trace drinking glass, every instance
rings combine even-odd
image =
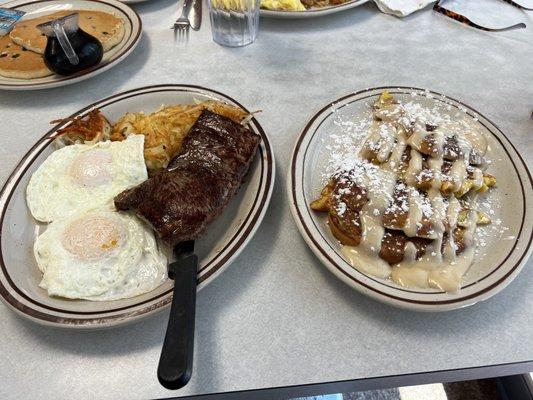
[[[217,43],[224,46],[233,47],[245,46],[251,43],[256,39],[258,31],[259,20],[260,0],[207,0],[209,8],[213,40]]]

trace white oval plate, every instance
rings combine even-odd
[[[414,88],[381,87],[350,94],[339,99],[326,106],[312,117],[298,139],[293,152],[288,178],[288,189],[292,214],[302,235],[317,257],[338,277],[352,287],[373,298],[395,306],[424,311],[441,311],[464,307],[489,298],[500,291],[516,277],[530,255],[533,225],[533,193],[531,176],[526,165],[514,147],[497,126],[473,109],[455,100],[436,93]],[[462,289],[456,294],[430,289],[417,289],[401,287],[389,279],[380,279],[363,273],[352,267],[343,257],[340,245],[333,236],[326,224],[326,216],[311,211],[308,204],[319,195],[323,181],[322,176],[330,155],[329,144],[333,144],[331,134],[339,133],[338,121],[347,121],[370,113],[369,107],[385,88],[401,100],[416,94],[417,100],[426,105],[449,104],[449,112],[454,118],[477,119],[487,138],[489,146],[487,157],[493,161],[488,171],[496,176],[498,187],[490,193],[493,201],[502,205],[492,217],[493,221],[501,219],[501,226],[509,229],[483,240],[487,243],[464,278]]]
[[[0,89],[7,90],[36,90],[64,86],[85,80],[104,72],[120,62],[130,54],[138,44],[142,31],[142,23],[138,14],[128,6],[117,0],[40,0],[36,1],[26,0],[16,0],[6,4],[2,7],[15,8],[29,13],[23,17],[29,19],[63,10],[73,10],[80,9],[101,11],[111,13],[124,20],[125,35],[120,43],[104,54],[102,61],[97,65],[79,73],[68,76],[52,75],[46,77],[33,79],[19,79],[0,76]]]
[[[370,0],[352,0],[342,4],[319,8],[315,8],[303,11],[290,11],[272,10],[260,9],[260,15],[265,17],[276,18],[298,19],[301,18],[313,18],[327,15],[343,11],[357,7],[369,1]]]
[[[104,302],[95,302],[49,297],[44,289],[37,287],[42,276],[34,259],[32,249],[36,234],[43,227],[31,217],[26,205],[25,192],[30,176],[53,151],[51,136],[67,122],[58,125],[44,135],[23,158],[10,177],[0,193],[0,297],[9,307],[25,317],[43,324],[69,328],[97,328],[114,326],[142,318],[161,310],[171,304],[173,281],[168,281],[150,293],[128,299]],[[265,214],[273,190],[275,173],[274,159],[269,139],[257,121],[252,119],[250,126],[262,139],[259,149],[242,186],[223,213],[210,225],[206,234],[196,241],[196,253],[199,258],[198,284],[200,289],[211,281],[229,265],[248,243],[259,226]],[[150,112],[159,108],[162,104],[191,103],[195,100],[216,99],[241,107],[239,103],[221,93],[195,86],[181,85],[162,85],[137,89],[115,95],[88,106],[72,115],[72,117],[83,115],[95,107],[100,109],[112,122],[127,112],[143,111]]]

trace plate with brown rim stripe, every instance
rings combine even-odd
[[[357,290],[375,299],[394,306],[421,311],[444,311],[468,306],[489,298],[501,291],[517,276],[532,252],[533,210],[531,203],[533,199],[532,178],[527,166],[512,143],[494,123],[473,108],[444,95],[427,90],[407,87],[380,87],[351,93],[328,104],[311,118],[296,141],[288,173],[288,191],[292,214],[300,232],[311,249],[324,265],[341,280]],[[376,268],[383,265],[382,259],[375,263],[381,251],[372,247],[371,257],[357,246],[343,246],[330,230],[327,213],[314,212],[310,207],[311,202],[320,197],[321,191],[328,182],[338,160],[348,154],[361,154],[351,149],[360,149],[366,138],[374,120],[371,108],[383,91],[387,91],[412,110],[421,107],[439,116],[440,121],[453,120],[472,128],[486,140],[486,159],[489,163],[483,167],[485,172],[495,176],[497,184],[485,193],[473,197],[465,207],[481,211],[492,221],[487,225],[478,225],[472,238],[473,255],[459,281],[458,289],[450,290],[426,283],[425,277],[431,277],[437,266],[426,262],[424,280],[406,282],[395,278],[393,270],[399,265],[392,263],[389,270]],[[401,268],[412,267],[424,256],[416,254],[411,262],[400,264]],[[461,263],[452,261],[446,273],[456,273]],[[381,221],[380,210],[376,209],[372,220]],[[362,219],[362,244],[365,239],[365,219]],[[348,258],[353,250],[358,257]],[[343,153],[342,149],[348,149],[348,153]],[[386,271],[380,275],[377,270]],[[461,253],[457,252],[458,261]]]
[[[173,285],[171,281],[167,281],[151,292],[128,299],[98,302],[51,297],[38,286],[42,276],[33,255],[33,246],[36,235],[45,230],[42,225],[33,219],[27,207],[25,194],[29,179],[39,166],[55,149],[53,138],[56,131],[71,122],[66,120],[42,135],[41,139],[27,152],[6,182],[0,194],[0,299],[10,308],[22,316],[42,324],[75,329],[93,329],[116,326],[141,319],[164,309],[170,305]],[[274,158],[270,142],[258,121],[253,117],[248,126],[261,137],[260,146],[241,187],[219,217],[210,224],[205,235],[196,241],[195,251],[199,258],[198,287],[203,288],[228,267],[249,242],[261,223],[269,203],[274,185],[275,169]],[[113,123],[127,112],[154,111],[160,108],[162,104],[193,104],[198,101],[213,99],[243,108],[237,101],[217,91],[190,85],[162,85],[141,88],[114,95],[90,105],[75,113],[70,117],[83,116],[96,107]]]
[[[286,19],[299,19],[314,18],[344,11],[360,6],[368,2],[370,0],[350,0],[342,3],[319,7],[312,7],[308,9],[300,11],[273,10],[263,9],[259,10],[262,17]]]
[[[88,79],[106,71],[125,59],[136,47],[140,40],[142,32],[142,24],[140,16],[129,6],[117,0],[71,0],[67,1],[53,0],[39,0],[35,1],[21,0],[14,0],[2,6],[27,12],[19,23],[23,23],[26,19],[38,18],[55,12],[66,11],[87,10],[105,12],[124,20],[124,34],[121,40],[113,47],[105,52],[100,63],[87,69],[68,76],[52,75],[38,78],[28,79],[15,78],[0,75],[0,89],[7,90],[36,90],[63,86],[79,82]],[[1,54],[3,49],[0,49]]]

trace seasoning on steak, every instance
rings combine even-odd
[[[199,117],[184,140],[180,153],[170,162],[169,166],[136,187],[126,190],[115,197],[114,201],[117,210],[134,210],[140,217],[149,222],[162,239],[173,245],[183,241],[196,239],[206,228],[207,224],[220,214],[240,185],[256,152],[261,137],[248,128],[220,115],[204,110]]]

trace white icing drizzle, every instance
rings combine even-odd
[[[481,188],[483,184],[483,174],[482,170],[478,168],[474,168],[473,175],[473,188],[477,190]]]
[[[396,139],[395,141],[396,134],[395,130],[393,126],[388,124],[381,124],[380,129],[381,141],[377,156],[376,157],[379,162],[382,163],[388,160],[392,151],[395,146]]]
[[[444,145],[446,136],[445,131],[441,127],[437,127],[433,132],[434,144],[436,155],[442,155],[444,152]],[[437,159],[442,159],[442,157],[437,157]]]
[[[418,175],[422,170],[422,166],[423,160],[422,155],[418,151],[411,147],[409,164],[407,169],[405,178],[406,182],[409,186],[415,187],[417,181],[416,179]]]
[[[407,143],[414,149],[420,149],[422,145],[422,144],[430,133],[425,130],[425,124],[416,123],[414,127],[413,126],[413,131],[410,137],[408,138]]]
[[[409,206],[408,217],[405,225],[403,231],[407,236],[412,237],[417,237],[418,228],[421,224],[423,213],[421,202],[421,197],[417,190],[409,190]]]
[[[486,152],[486,140],[479,130],[460,129],[452,122],[446,121],[431,131],[426,131],[426,121],[415,120],[414,125],[409,122],[409,112],[403,109],[401,104],[389,104],[385,107],[374,109],[373,115],[381,120],[372,122],[368,136],[360,152],[362,158],[379,162],[379,168],[363,160],[350,175],[360,187],[366,191],[369,200],[361,211],[362,237],[358,247],[344,246],[342,252],[352,265],[366,273],[383,278],[391,277],[396,283],[407,287],[436,288],[449,292],[460,290],[462,278],[472,263],[475,251],[474,237],[477,221],[477,213],[469,209],[466,220],[459,221],[462,205],[454,195],[444,197],[440,190],[443,179],[444,147],[448,137],[455,136],[459,151],[445,179],[451,183],[453,192],[458,191],[468,179],[469,156],[473,148],[481,154]],[[382,242],[385,231],[381,218],[393,200],[394,189],[398,178],[403,178],[408,186],[407,218],[402,230],[409,237],[420,237],[419,232],[424,217],[431,225],[430,235],[424,236],[434,240],[427,245],[423,255],[417,259],[417,247],[409,240],[405,246],[403,261],[392,266],[379,257]],[[417,179],[425,167],[431,178],[426,198],[415,189],[418,184]],[[470,170],[473,189],[480,189],[483,184],[483,173],[478,167]],[[407,145],[411,147],[409,162],[404,176],[399,176],[399,168]],[[458,256],[454,236],[460,222],[461,243],[465,248]],[[429,144],[432,151],[425,162],[420,150],[424,144]],[[411,133],[407,138],[407,127],[412,125]]]
[[[398,175],[398,169],[402,162],[402,157],[407,145],[403,134],[399,133],[396,139],[397,139],[396,144],[391,153],[389,158],[383,166],[386,169]]]
[[[453,161],[451,169],[449,173],[449,179],[452,184],[452,191],[454,192],[458,191],[463,183],[466,179],[467,175],[466,167],[467,165],[463,159],[458,159]]]

